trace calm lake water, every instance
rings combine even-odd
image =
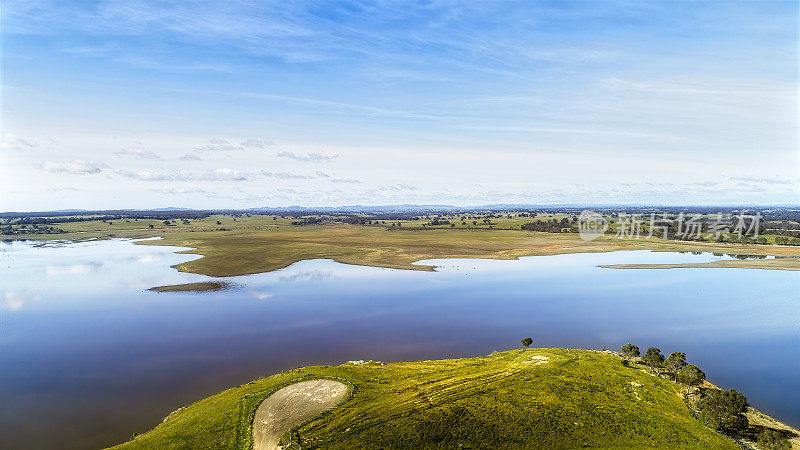
[[[408,271],[344,265],[328,260],[303,261],[276,272],[232,278],[238,288],[216,293],[156,293],[145,290],[151,286],[209,280],[206,276],[180,273],[169,266],[198,257],[174,254],[176,247],[142,246],[123,239],[41,246],[26,242],[0,243],[0,448],[96,448],[119,443],[156,425],[168,412],[223,389],[293,367],[368,359],[387,361],[475,356],[517,347],[521,338],[533,335],[535,347],[618,348],[631,340],[643,350],[657,345],[663,352],[682,351],[718,385],[743,391],[753,405],[796,426],[800,424],[800,281],[799,272],[732,269],[619,270],[595,267],[600,264],[698,262],[720,259],[714,256],[640,251],[529,257],[514,261],[472,260],[426,260],[440,267],[436,272]]]

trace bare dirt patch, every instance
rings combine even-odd
[[[549,357],[541,355],[532,355],[528,360],[520,362],[523,364],[531,364],[535,366],[536,365],[547,363],[549,361]]]
[[[348,395],[348,385],[337,381],[324,379],[299,382],[278,390],[263,401],[256,411],[253,426],[253,450],[269,450],[278,449],[279,438],[291,428],[299,425],[321,413],[333,408]]]

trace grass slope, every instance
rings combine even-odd
[[[584,446],[610,448],[652,447],[669,448],[736,448],[731,442],[694,419],[678,394],[676,385],[632,367],[624,367],[616,356],[595,351],[555,349],[528,349],[509,351],[476,358],[383,364],[375,363],[307,367],[278,374],[227,390],[175,412],[153,430],[117,447],[123,449],[208,448],[239,448],[240,418],[258,402],[241,402],[246,395],[270,391],[301,376],[346,378],[355,386],[352,397],[341,406],[311,421],[297,431],[304,448],[454,448],[460,445],[475,448],[572,448]],[[550,359],[540,364],[530,358],[536,354]]]

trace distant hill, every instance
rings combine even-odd
[[[691,206],[606,204],[600,205],[572,204],[515,204],[495,204],[471,206],[456,206],[440,204],[428,205],[405,204],[389,205],[312,206],[301,206],[257,207],[245,209],[195,209],[171,206],[162,208],[142,209],[124,209],[102,210],[68,209],[45,211],[30,211],[0,212],[0,218],[9,217],[36,217],[78,215],[131,215],[149,213],[177,213],[186,212],[208,214],[220,213],[225,214],[254,213],[269,214],[292,213],[326,213],[330,214],[367,213],[389,214],[412,213],[444,213],[514,211],[536,210],[543,211],[558,211],[579,212],[585,209],[604,211],[628,211],[643,212],[668,210],[678,212],[716,213],[723,210],[728,211],[744,208],[750,210],[800,210],[800,205],[777,205],[771,206],[731,205]]]

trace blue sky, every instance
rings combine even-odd
[[[2,14],[2,132],[0,211],[75,208],[232,207],[414,203],[468,205],[497,203],[800,204],[798,137],[798,2],[642,2],[638,1],[520,2],[192,2],[84,1],[60,2],[4,0]]]

